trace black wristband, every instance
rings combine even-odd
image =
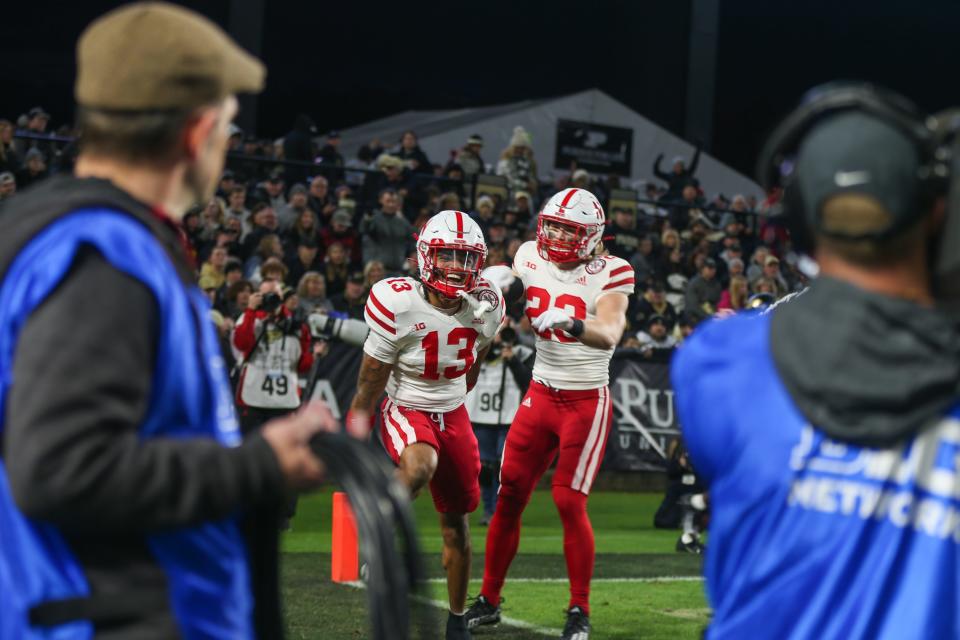
[[[578,337],[583,334],[585,328],[584,323],[581,319],[574,318],[572,321],[572,325],[568,331],[568,333],[574,337]]]

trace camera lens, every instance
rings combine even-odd
[[[273,292],[271,292],[264,295],[262,300],[261,307],[264,311],[270,313],[276,310],[282,302],[281,296]]]

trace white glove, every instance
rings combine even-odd
[[[488,302],[479,300],[468,293],[461,290],[456,293],[457,295],[473,308],[474,316],[477,319],[481,318],[485,313],[493,310],[493,306]]]
[[[485,268],[481,274],[483,278],[497,285],[500,290],[504,292],[511,286],[516,279],[514,275],[511,267],[503,265],[496,265]]]
[[[532,324],[533,327],[539,334],[549,329],[559,329],[566,330],[571,328],[573,324],[573,319],[566,312],[552,307],[533,319]]]

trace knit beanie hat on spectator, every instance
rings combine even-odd
[[[527,147],[528,148],[532,147],[532,137],[528,131],[522,126],[516,126],[513,130],[513,134],[510,141],[511,146]]]

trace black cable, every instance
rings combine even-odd
[[[365,443],[341,434],[322,433],[311,441],[312,450],[325,464],[330,474],[342,487],[347,494],[357,523],[362,558],[369,570],[367,588],[372,638],[376,640],[405,640],[422,635],[411,633],[411,628],[426,629],[427,606],[410,597],[424,592],[425,580],[413,514],[408,492],[394,477],[393,469]],[[399,549],[396,533],[400,534]]]
[[[372,640],[403,640],[432,637],[433,625],[428,612],[426,583],[409,491],[396,480],[393,467],[371,445],[341,433],[320,433],[311,440],[311,449],[324,463],[331,478],[338,482],[347,495],[357,524],[361,556],[369,571],[366,581]],[[302,395],[303,402],[309,402],[319,378],[321,358],[315,358]]]

